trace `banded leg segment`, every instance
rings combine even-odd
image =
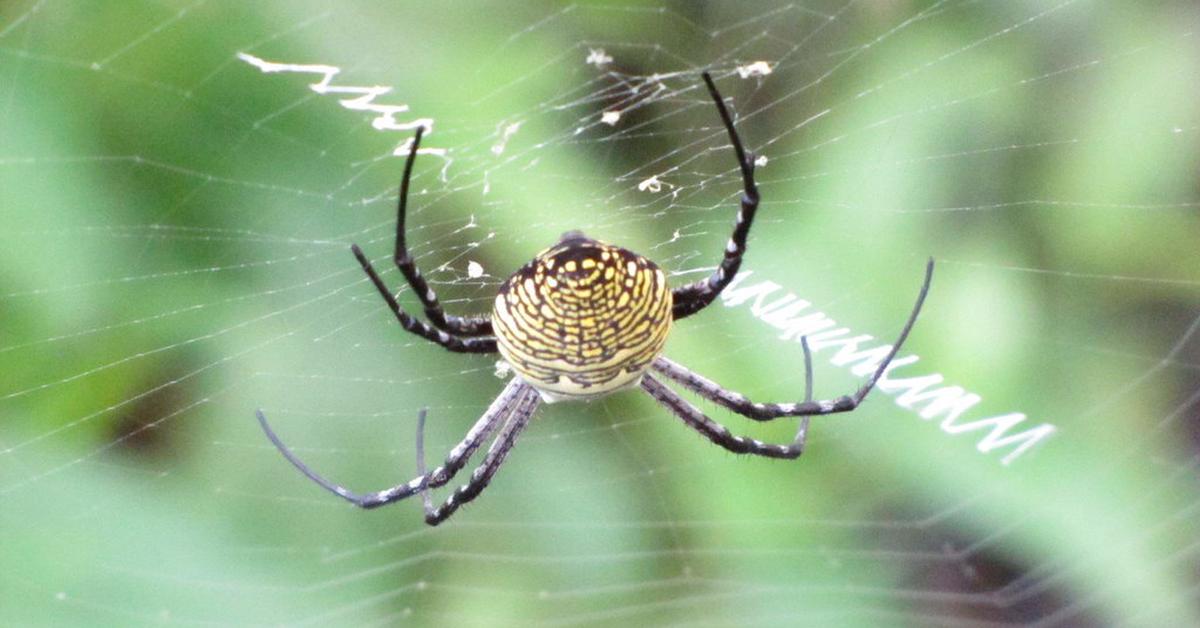
[[[446,483],[465,466],[470,457],[478,448],[513,411],[529,389],[527,385],[514,378],[501,394],[469,431],[466,437],[451,450],[444,463],[427,477],[424,473],[406,483],[371,493],[359,494],[331,482],[312,470],[287,447],[271,428],[263,412],[257,409],[256,415],[262,428],[270,440],[288,461],[311,480],[332,493],[364,509],[371,509],[405,499],[420,492],[430,485],[439,486]],[[426,410],[422,408],[418,417],[418,458],[423,458],[422,441]]]
[[[673,317],[677,320],[698,312],[710,304],[733,279],[741,265],[750,228],[760,201],[759,193],[754,176],[755,156],[745,151],[730,114],[709,73],[705,71],[702,75],[710,95],[715,103],[736,155],[743,182],[743,191],[740,210],[737,214],[732,234],[726,246],[723,259],[714,273],[709,278],[673,289]]]
[[[444,463],[427,474],[422,472],[418,475],[427,478],[426,488],[436,488],[445,485],[464,467],[475,452],[517,408],[531,388],[519,378],[514,377],[491,404],[481,419],[475,423],[461,442],[450,451]],[[424,458],[423,438],[424,434],[424,423],[418,423],[417,457],[423,464]]]
[[[504,461],[519,435],[527,425],[540,402],[540,395],[530,387],[526,386],[518,404],[489,448],[484,460],[473,472],[468,483],[455,490],[440,506],[434,507],[431,496],[427,489],[423,491],[426,524],[433,526],[438,525],[450,516],[463,505],[475,499],[488,485]],[[423,455],[418,451],[418,472],[423,478],[425,465]]]
[[[739,393],[727,390],[716,383],[660,355],[652,364],[653,369],[707,399],[748,418],[759,421],[765,421],[787,416],[804,416],[821,415],[851,411],[857,408],[877,383],[906,340],[919,314],[930,288],[934,263],[932,257],[927,263],[924,280],[915,304],[899,336],[888,353],[869,378],[855,393],[830,400],[812,401],[810,394],[805,401],[797,403],[756,403]],[[807,341],[802,338],[806,359],[806,365],[810,363]],[[806,367],[808,381],[811,382],[811,368]]]
[[[405,165],[399,193],[394,255],[393,260],[423,305],[425,315],[435,327],[459,336],[470,337],[492,335],[492,325],[489,316],[464,317],[446,314],[433,290],[424,278],[408,250],[406,242],[406,214],[411,175],[424,130],[424,126],[419,126],[415,133]]]
[[[802,454],[807,436],[808,417],[802,420],[792,444],[786,445],[765,443],[755,439],[732,434],[726,427],[707,417],[704,413],[663,384],[651,375],[646,374],[639,385],[657,401],[686,424],[714,443],[734,453],[755,455],[772,458],[793,459],[797,458]]]
[[[352,245],[352,251],[362,268],[405,330],[424,338],[454,352],[467,353],[497,353],[496,340],[492,337],[459,337],[443,330],[433,328],[428,324],[410,315],[402,309],[395,297],[384,283],[376,270],[357,245]]]

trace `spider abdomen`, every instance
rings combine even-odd
[[[594,398],[637,383],[662,350],[672,321],[672,295],[662,271],[651,261],[628,250],[591,239],[573,231],[512,275],[501,287],[494,304],[492,320],[499,351],[515,372],[541,393],[547,401]]]

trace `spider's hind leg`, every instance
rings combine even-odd
[[[803,416],[793,440],[790,444],[784,445],[765,443],[758,440],[732,434],[726,427],[712,420],[701,411],[650,375],[645,375],[640,386],[657,401],[692,428],[713,442],[734,453],[751,454],[765,457],[791,459],[798,458],[803,452],[806,445],[810,416]],[[802,337],[801,342],[804,354],[806,376],[805,381],[805,403],[812,403],[813,387],[811,353],[806,338]]]
[[[504,461],[519,435],[527,425],[539,405],[540,397],[536,390],[523,384],[523,393],[516,407],[489,448],[484,460],[472,473],[468,483],[459,487],[439,506],[435,507],[427,486],[422,492],[425,514],[425,521],[428,525],[435,526],[443,522],[463,505],[475,499],[488,485]],[[419,477],[426,477],[423,449],[418,447],[417,463]]]
[[[772,403],[753,402],[744,395],[726,389],[718,384],[663,356],[659,356],[652,364],[653,369],[699,395],[741,415],[756,421],[766,421],[781,417],[823,415],[851,411],[857,408],[883,375],[906,340],[914,325],[929,291],[934,265],[932,257],[927,264],[923,283],[915,304],[900,334],[888,353],[879,363],[872,375],[852,395],[845,395],[829,400],[812,401],[811,396],[811,361],[806,340],[802,338],[805,352],[806,377],[809,393],[804,402]]]
[[[466,465],[468,460],[479,447],[516,408],[529,390],[528,386],[514,378],[477,421],[460,443],[453,448],[442,465],[427,474],[424,469],[423,430],[427,411],[423,408],[418,415],[417,454],[421,473],[415,478],[403,484],[372,493],[358,494],[331,482],[315,472],[289,449],[275,433],[261,410],[255,411],[259,422],[269,439],[289,462],[311,480],[325,489],[362,508],[371,509],[408,498],[429,488],[446,484]]]

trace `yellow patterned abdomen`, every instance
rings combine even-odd
[[[544,251],[510,277],[502,286],[495,300],[492,321],[500,352],[515,372],[550,401],[593,398],[636,383],[662,350],[672,321],[672,297],[663,273],[653,262],[630,251],[569,232],[553,247]]]

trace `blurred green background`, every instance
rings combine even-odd
[[[1200,457],[1200,246],[1200,67],[1193,2],[550,3],[95,2],[19,0],[0,5],[0,555],[0,625],[281,624],[342,625],[1196,625],[1200,620]],[[937,374],[983,399],[964,418],[1026,413],[1025,427],[1054,424],[1055,436],[1003,466],[1004,450],[979,452],[980,431],[952,435],[878,391],[858,413],[814,420],[808,453],[797,463],[740,459],[703,441],[641,395],[627,392],[596,403],[545,406],[486,494],[437,530],[424,527],[416,502],[363,513],[325,493],[291,469],[259,432],[252,411],[263,407],[287,443],[324,474],[361,491],[411,478],[416,409],[430,407],[429,455],[449,450],[502,387],[490,357],[451,355],[401,332],[347,253],[353,241],[386,265],[405,132],[375,129],[371,114],[307,87],[321,76],[262,72],[237,58],[239,51],[277,62],[336,65],[335,85],[395,87],[378,101],[411,107],[395,120],[434,119],[427,146],[447,151],[418,160],[409,238],[421,264],[452,312],[485,312],[502,278],[570,228],[651,256],[681,282],[702,276],[717,260],[732,221],[740,181],[697,71],[712,67],[748,145],[768,159],[758,175],[765,200],[749,246],[747,284],[771,280],[857,333],[892,339],[909,311],[926,257],[939,260],[932,293],[906,351],[921,356],[902,376]],[[676,326],[667,354],[755,400],[794,400],[802,389],[801,352],[743,306],[711,309]],[[828,398],[851,391],[858,380],[817,353],[817,394]],[[795,425],[758,425],[702,403],[734,431],[783,442]],[[772,74],[740,79],[736,69],[765,60]],[[595,49],[613,60],[587,63]]]

